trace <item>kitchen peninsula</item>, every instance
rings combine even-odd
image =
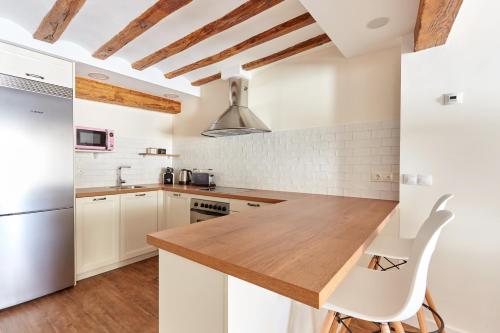
[[[160,332],[239,332],[265,332],[284,333],[289,320],[290,302],[294,300],[314,308],[319,308],[361,256],[365,248],[387,223],[398,206],[398,202],[381,200],[280,192],[288,197],[280,199],[276,192],[268,191],[272,201],[280,202],[257,209],[225,216],[201,223],[157,232],[148,236],[148,243],[160,248]],[[269,202],[264,190],[252,198]],[[254,318],[244,317],[249,308],[253,308]],[[244,195],[251,196],[251,190]],[[172,190],[167,187],[162,188],[167,191]]]

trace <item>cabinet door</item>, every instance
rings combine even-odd
[[[119,259],[119,200],[119,196],[103,196],[101,197],[80,198],[76,200],[76,248],[77,274],[81,274],[111,264],[116,263]]]
[[[167,224],[166,205],[165,192],[163,191],[159,191],[157,192],[158,196],[157,198],[158,206],[158,231],[164,230],[167,229]]]
[[[121,199],[120,230],[120,259],[123,260],[135,257],[155,250],[155,248],[147,243],[147,234],[158,231],[158,213],[157,192],[142,192],[140,193],[132,193],[120,195]]]
[[[230,209],[231,213],[241,212],[269,205],[269,203],[257,202],[250,201],[236,200],[230,200]]]
[[[191,199],[188,195],[181,193],[165,193],[166,205],[167,227],[170,228],[187,225],[191,224],[190,223],[190,203]]]
[[[60,86],[71,88],[73,87],[73,66],[71,62],[49,56],[36,52],[28,50],[4,43],[0,43],[0,72],[6,74],[36,81],[44,82]]]

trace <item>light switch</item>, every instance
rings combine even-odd
[[[403,174],[403,184],[408,185],[417,185],[418,181],[418,177],[416,175],[410,174]]]
[[[417,181],[418,185],[425,186],[431,186],[433,183],[433,179],[432,175],[420,175],[420,173],[417,177]]]

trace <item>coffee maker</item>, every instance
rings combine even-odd
[[[163,182],[163,184],[174,184],[174,169],[170,167],[166,167],[165,171],[162,176]]]

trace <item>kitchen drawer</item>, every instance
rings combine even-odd
[[[257,208],[269,205],[269,203],[257,202],[252,201],[234,200],[230,200],[230,208],[231,212],[240,212]]]
[[[31,51],[4,43],[0,43],[0,73],[9,75],[66,87],[73,88],[73,65],[71,62],[49,56],[39,53]]]

